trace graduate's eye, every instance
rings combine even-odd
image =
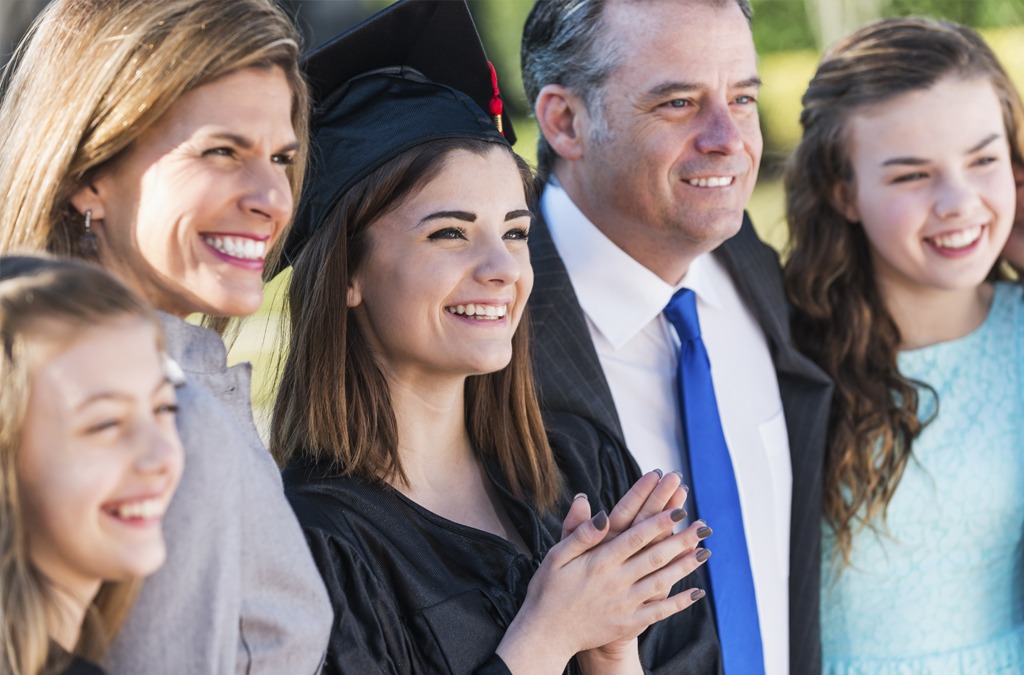
[[[513,228],[506,232],[503,238],[513,240],[528,240],[529,236],[529,228]]]
[[[451,240],[466,239],[466,232],[463,228],[455,227],[446,227],[433,232],[428,237],[428,239],[433,241],[442,240]]]

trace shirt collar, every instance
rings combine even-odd
[[[676,290],[685,287],[694,290],[699,303],[719,306],[719,300],[704,269],[705,256],[700,256],[692,262],[684,279],[674,288],[613,243],[582,213],[562,187],[551,179],[543,191],[540,207],[553,241],[566,268],[582,310],[616,351],[660,315]]]

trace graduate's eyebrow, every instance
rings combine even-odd
[[[523,217],[533,218],[533,213],[526,209],[524,209],[511,211],[505,215],[505,221],[508,221]]]
[[[477,217],[474,213],[456,210],[448,210],[444,211],[440,211],[429,214],[421,219],[417,225],[417,228],[430,221],[440,219],[453,219],[468,222],[475,222]]]

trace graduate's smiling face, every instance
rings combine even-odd
[[[496,144],[481,154],[459,149],[448,153],[439,174],[367,228],[367,254],[352,276],[347,301],[380,362],[392,378],[408,380],[466,376],[498,371],[510,363],[512,336],[518,326],[533,283],[527,241],[531,220],[521,173],[509,149]]]

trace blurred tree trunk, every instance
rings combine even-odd
[[[820,50],[869,21],[880,17],[883,9],[883,0],[804,0],[810,24]]]

